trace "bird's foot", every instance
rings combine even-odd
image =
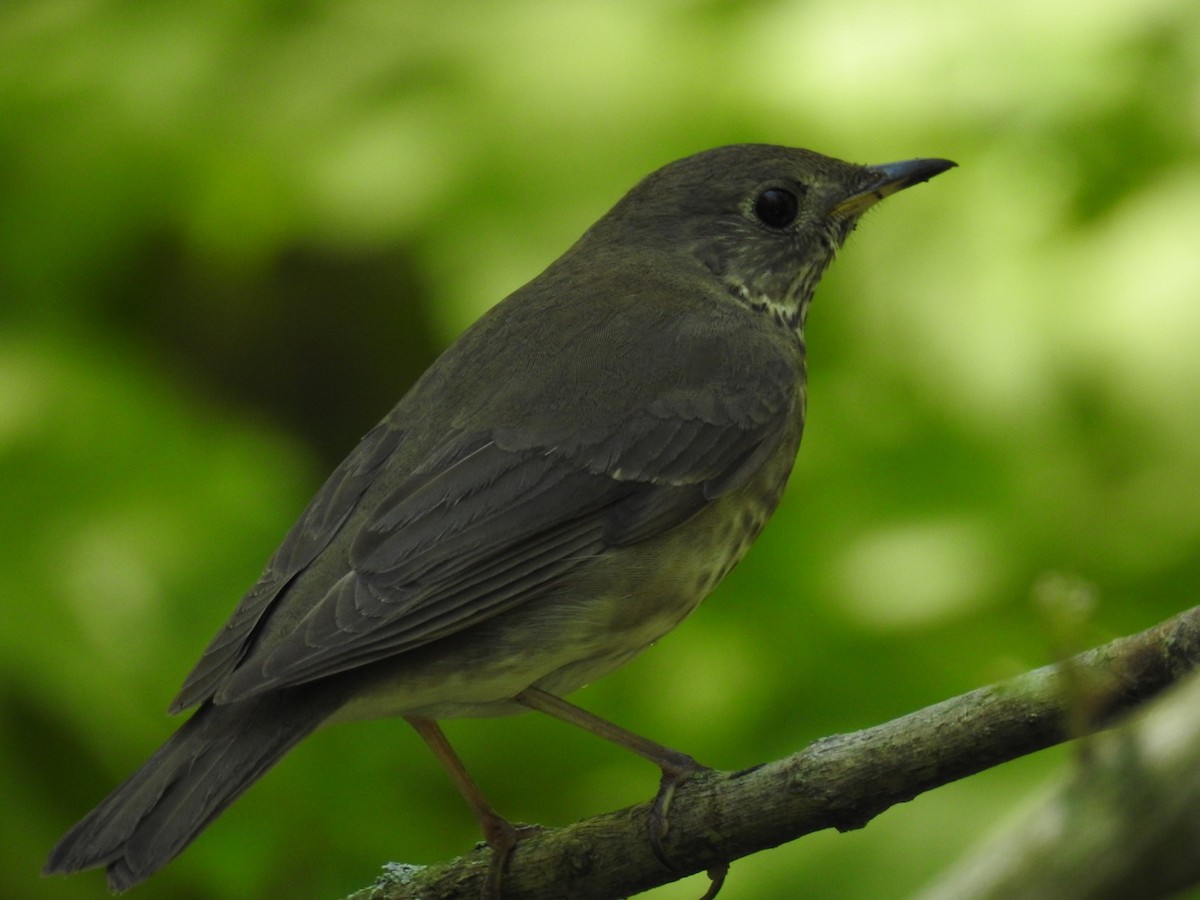
[[[662,772],[659,788],[650,812],[649,823],[649,836],[652,849],[659,861],[672,872],[679,872],[679,868],[670,859],[663,846],[663,842],[669,830],[669,809],[678,786],[697,773],[713,771],[710,767],[700,764],[689,756],[672,751],[674,758],[669,761],[661,760]]]
[[[543,826],[533,824],[511,823],[497,816],[489,821],[485,830],[485,843],[492,850],[487,877],[482,895],[483,900],[501,900],[504,874],[510,858],[519,842],[544,830]]]
[[[652,849],[659,861],[673,873],[682,871],[670,858],[663,845],[669,829],[669,808],[679,785],[695,774],[714,771],[684,754],[677,754],[677,758],[668,765],[663,766],[659,790],[652,805],[649,820],[649,836]],[[729,869],[728,862],[706,870],[710,881],[709,888],[699,900],[713,900],[721,890]]]

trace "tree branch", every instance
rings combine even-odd
[[[1080,764],[1068,770],[1051,796],[1031,812],[985,842],[921,893],[917,900],[1001,900],[1018,896],[1026,900],[1120,900],[1134,896],[1142,900],[1171,896],[1200,882],[1200,701],[1200,672],[1196,672],[1113,730],[1090,740]]]
[[[923,792],[1052,745],[1106,727],[1117,716],[1162,691],[1200,663],[1200,607],[1195,607],[1147,630],[996,685],[985,687],[870,729],[819,739],[795,755],[738,772],[712,772],[693,777],[678,788],[670,810],[670,829],[662,845],[679,870],[670,872],[656,857],[647,838],[649,802],[534,835],[518,844],[503,881],[505,897],[514,900],[624,897],[829,827],[846,830],[862,827],[880,812]],[[375,885],[357,892],[348,900],[376,900],[478,898],[486,878],[490,851],[480,848],[453,861],[428,867],[393,866]]]

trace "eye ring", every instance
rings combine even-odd
[[[765,190],[756,198],[753,209],[755,217],[763,224],[772,229],[782,229],[791,225],[796,219],[799,208],[799,201],[795,193],[783,188],[773,187]]]

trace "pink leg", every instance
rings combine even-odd
[[[537,827],[533,826],[515,827],[496,812],[483,795],[436,722],[428,718],[412,716],[405,718],[421,736],[442,764],[481,825],[486,842],[493,852],[485,896],[498,900],[506,864],[520,838]]]
[[[547,692],[534,688],[528,688],[514,697],[516,702],[584,729],[615,744],[622,746],[655,763],[663,772],[651,814],[650,841],[656,855],[670,870],[676,870],[662,847],[662,839],[667,835],[669,806],[678,785],[695,773],[711,770],[689,756],[629,731]]]

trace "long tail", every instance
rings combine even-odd
[[[113,891],[122,891],[140,883],[180,853],[215,818],[286,753],[334,712],[342,698],[321,686],[278,691],[227,705],[204,704],[149,760],[77,824],[53,847],[43,871],[46,875],[106,866],[108,882]]]

